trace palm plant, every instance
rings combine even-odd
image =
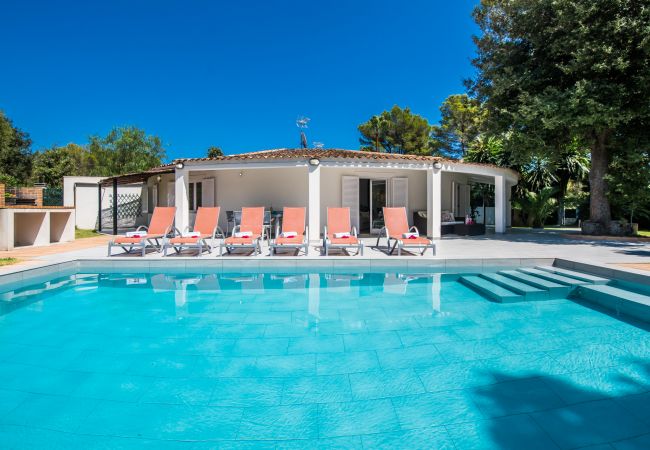
[[[519,199],[515,201],[515,207],[522,210],[527,217],[527,224],[533,228],[543,228],[547,218],[552,215],[555,210],[558,201],[554,198],[555,190],[553,187],[546,187],[538,191],[526,191]]]
[[[557,181],[558,215],[558,225],[564,225],[565,201],[569,184],[572,180],[578,182],[585,181],[589,173],[590,161],[588,154],[588,149],[582,146],[578,140],[574,139],[568,147],[564,151],[560,153],[559,157],[555,162],[555,172]]]

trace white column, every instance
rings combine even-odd
[[[321,223],[320,224],[321,199],[320,190],[321,182],[320,178],[321,170],[320,164],[316,166],[308,165],[308,215],[309,237],[310,241],[317,241],[320,239]]]
[[[189,201],[188,197],[189,191],[189,171],[186,169],[175,169],[175,204],[176,208],[175,223],[176,228],[182,232],[189,226]]]
[[[507,185],[505,177],[501,176],[495,176],[495,233],[505,233],[506,229],[507,202]]]
[[[512,186],[508,184],[506,184],[506,206],[507,204],[506,213],[506,228],[508,228],[512,227],[512,201],[511,197],[512,193]]]
[[[427,235],[433,238],[439,238],[441,235],[441,216],[442,206],[441,201],[442,189],[442,170],[431,166],[427,171]]]

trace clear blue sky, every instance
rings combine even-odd
[[[3,3],[0,33],[0,106],[18,127],[30,133],[36,149],[70,142],[85,143],[90,134],[104,135],[115,125],[135,125],[161,137],[168,150],[168,158],[202,156],[210,145],[221,146],[227,154],[279,147],[295,147],[299,142],[295,119],[302,114],[311,118],[308,141],[323,141],[327,147],[359,148],[357,125],[395,104],[405,106],[435,122],[439,117],[439,105],[447,95],[463,92],[462,80],[472,74],[470,59],[475,51],[470,37],[477,31],[470,16],[475,0],[395,0],[211,1],[143,1],[139,0],[58,2],[23,0]]]

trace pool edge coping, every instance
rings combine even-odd
[[[507,267],[530,267],[538,265],[551,265],[566,269],[580,271],[612,279],[642,284],[650,286],[650,273],[630,268],[610,267],[605,265],[561,258],[452,258],[418,259],[413,258],[387,259],[358,258],[350,259],[316,259],[308,258],[274,259],[270,260],[238,258],[216,259],[182,258],[170,260],[136,260],[132,258],[76,258],[65,261],[49,262],[35,266],[22,267],[18,266],[14,269],[0,274],[0,283],[9,283],[72,270],[77,271],[84,266],[109,272],[131,272],[137,270],[142,273],[149,273],[165,269],[183,271],[199,267],[212,269],[221,272],[225,270],[242,269],[247,271],[256,270],[289,270],[293,268],[306,267],[316,269],[340,269],[379,270],[383,268],[436,270],[451,273],[460,273],[464,270],[476,272],[488,272],[497,271]]]

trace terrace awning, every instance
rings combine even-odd
[[[169,174],[174,173],[175,167],[173,164],[169,164],[150,169],[146,171],[126,174],[109,177],[101,180],[100,185],[106,187],[116,184],[120,185],[141,183],[147,181],[147,179],[153,176],[164,174]]]

